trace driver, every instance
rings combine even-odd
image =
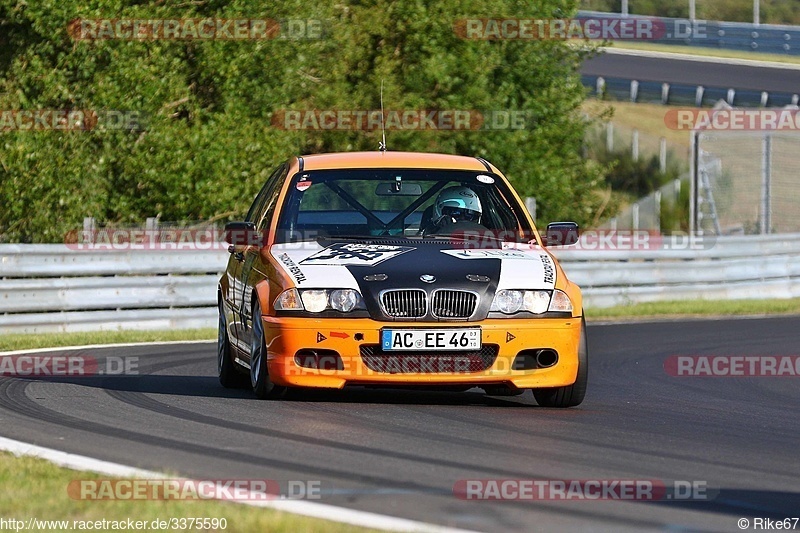
[[[433,233],[450,226],[458,226],[458,229],[470,229],[483,228],[480,224],[482,213],[481,203],[476,193],[466,186],[451,186],[440,192],[434,204],[430,225],[424,233]]]

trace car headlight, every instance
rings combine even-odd
[[[329,309],[345,313],[358,309],[366,309],[363,300],[359,292],[353,289],[335,289],[331,290],[317,289],[300,290],[293,288],[285,291],[279,295],[274,304],[276,310],[285,311],[307,311],[313,313],[319,313]]]
[[[360,294],[356,291],[352,289],[339,289],[331,292],[329,298],[330,306],[334,309],[341,312],[349,312],[356,308],[360,300]]]
[[[535,314],[540,314],[546,312],[550,303],[550,295],[549,291],[533,290],[535,291],[525,291],[524,295],[523,308]]]
[[[302,303],[307,311],[316,313],[324,311],[327,307],[328,302],[327,291],[323,290],[304,290],[301,295]]]
[[[560,290],[555,290],[549,304],[548,311],[559,312],[573,312],[573,307],[571,301],[568,295],[564,292]]]
[[[304,310],[299,293],[295,288],[289,289],[280,294],[274,303],[275,310]]]
[[[517,290],[501,289],[496,292],[490,311],[508,314],[514,314],[522,311],[526,311],[535,314],[542,314],[549,311],[562,312],[572,312],[572,304],[564,291],[556,290],[552,292],[547,290]]]
[[[521,310],[524,300],[524,296],[523,291],[515,290],[505,290],[501,289],[496,292],[492,306],[492,310],[496,310],[506,314],[514,314]]]

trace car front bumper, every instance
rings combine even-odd
[[[478,322],[453,323],[381,322],[366,318],[354,319],[279,317],[263,316],[268,357],[268,368],[271,379],[278,385],[301,387],[342,388],[347,385],[458,385],[489,386],[502,385],[520,389],[564,386],[573,384],[577,376],[581,318],[489,319]],[[381,328],[400,329],[412,328],[457,330],[466,327],[481,327],[483,347],[490,346],[496,354],[485,369],[468,370],[458,365],[432,365],[435,371],[419,371],[416,365],[406,364],[429,356],[440,357],[436,352],[394,352],[385,355],[394,363],[378,370],[368,365],[363,354],[368,349],[379,349]],[[558,353],[558,361],[551,367],[520,370],[515,361],[522,350],[551,349]],[[339,361],[329,369],[300,366],[295,356],[299,353],[337,354]]]

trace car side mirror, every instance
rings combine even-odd
[[[573,222],[555,222],[547,225],[545,242],[547,246],[568,246],[573,245],[578,242],[579,236],[579,228],[577,223]]]
[[[236,221],[227,223],[224,228],[224,237],[226,242],[234,246],[244,246],[261,244],[256,231],[255,224],[251,222]]]

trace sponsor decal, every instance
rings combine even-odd
[[[483,175],[477,175],[477,180],[482,183],[488,184],[492,184],[496,181],[491,176]]]
[[[345,339],[350,338],[348,334],[344,332],[337,332],[331,331],[329,335],[332,338],[336,338]]]
[[[282,253],[284,254],[279,255],[279,259],[283,264],[286,268],[287,271],[298,285],[302,284],[303,282],[307,280],[305,276],[300,268],[291,258],[287,253]]]
[[[463,250],[441,250],[441,252],[461,259],[535,259],[535,257],[519,250],[508,250],[486,249],[480,250],[467,249]]]
[[[544,276],[544,282],[547,284],[555,284],[555,273],[553,265],[551,258],[547,255],[541,253],[540,257],[543,264]]]
[[[312,185],[312,181],[308,180],[301,180],[303,181],[299,181],[296,185],[296,189],[301,192],[303,192],[308,189]]]
[[[308,265],[355,266],[373,266],[407,252],[416,249],[412,247],[374,244],[343,243],[336,243],[302,260],[299,264]]]
[[[506,338],[506,343],[507,343],[515,339],[516,337],[512,333],[508,332],[507,331]]]

